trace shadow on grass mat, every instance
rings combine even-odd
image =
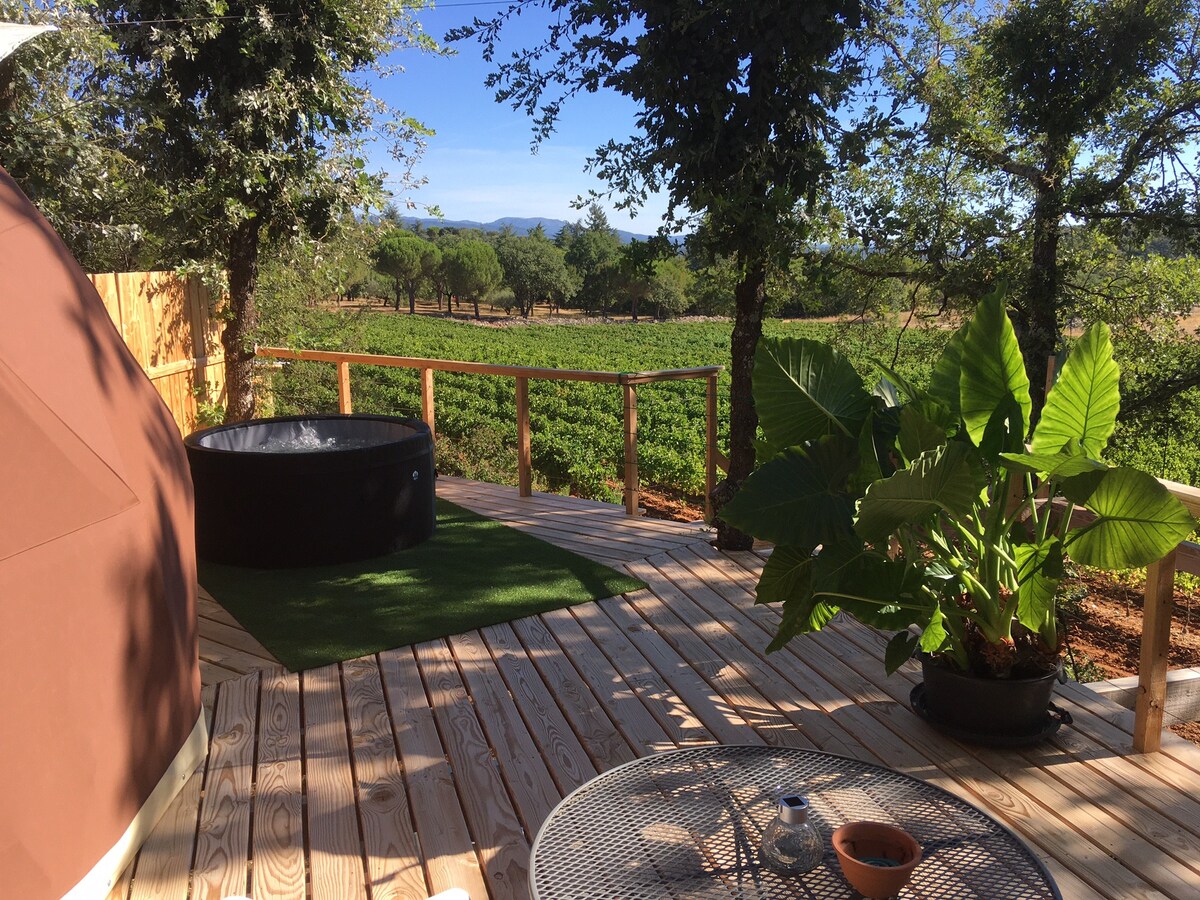
[[[309,568],[264,570],[200,563],[199,582],[267,649],[293,672],[644,588],[645,583],[442,500],[437,501],[437,529],[429,541],[398,553],[354,563]]]

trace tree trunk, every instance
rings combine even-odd
[[[752,548],[753,539],[719,519],[719,509],[732,498],[741,484],[755,468],[755,440],[758,422],[752,394],[752,378],[754,355],[762,330],[762,317],[764,302],[765,263],[760,259],[750,261],[745,268],[743,277],[735,288],[735,320],[731,340],[730,436],[729,471],[726,478],[718,484],[713,493],[713,503],[718,547],[729,550],[747,550]]]
[[[407,294],[408,294],[409,310],[410,315],[415,315],[416,288],[415,284],[411,284],[408,289]]]
[[[230,240],[228,258],[230,316],[222,338],[224,350],[227,401],[225,423],[238,422],[253,418],[255,411],[255,401],[253,385],[254,338],[258,324],[255,296],[258,273],[258,242],[261,220],[256,216],[241,223]]]
[[[17,96],[15,80],[16,70],[16,62],[14,57],[11,55],[0,61],[0,114],[7,114],[15,110],[17,105]]]
[[[471,299],[473,300],[474,314],[476,321],[481,319],[479,300],[478,296],[476,296]]]
[[[635,293],[631,298],[631,321],[635,323],[638,321],[638,307],[639,303],[637,295]]]
[[[1063,209],[1054,178],[1048,178],[1040,188],[1035,202],[1031,264],[1024,299],[1024,308],[1019,315],[1018,328],[1026,369],[1030,379],[1030,391],[1033,408],[1032,419],[1036,422],[1044,405],[1048,358],[1056,352],[1060,329],[1058,312],[1060,284],[1057,258]]]

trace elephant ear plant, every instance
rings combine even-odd
[[[763,339],[756,358],[753,388],[763,436],[759,458],[765,461],[721,513],[734,526],[776,545],[757,584],[758,603],[782,602],[782,621],[770,649],[778,649],[798,633],[821,629],[840,609],[871,626],[897,632],[884,654],[891,673],[918,649],[965,675],[1024,679],[1056,670],[1062,642],[1057,626],[1055,595],[1067,559],[1108,570],[1141,566],[1160,558],[1188,536],[1195,524],[1181,503],[1151,476],[1131,468],[1107,466],[1100,457],[1114,429],[1119,405],[1118,376],[1107,325],[1095,324],[1077,341],[1049,394],[1036,428],[1029,434],[1031,403],[1022,355],[999,291],[981,301],[972,319],[951,337],[924,390],[891,373],[871,395],[850,363],[828,345],[801,339]],[[1066,507],[1045,501],[1061,495]],[[1092,514],[1072,516],[1080,506]]]

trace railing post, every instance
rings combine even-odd
[[[705,455],[705,520],[711,522],[713,513],[712,504],[712,494],[716,485],[718,425],[717,421],[718,409],[718,378],[714,373],[706,378],[706,432]]]
[[[348,414],[352,413],[352,405],[350,385],[349,363],[344,361],[337,362],[337,371],[339,406],[339,411],[344,414]]]
[[[639,483],[637,449],[637,392],[636,385],[624,383],[624,434],[625,456],[624,479],[624,501],[627,515],[634,516],[638,515],[639,497]]]
[[[529,417],[528,378],[519,376],[515,378],[516,388],[518,459],[518,473],[519,493],[520,497],[530,497],[532,493],[532,473]]]
[[[1166,679],[1173,603],[1174,581],[1178,548],[1174,548],[1164,558],[1148,566],[1143,611],[1143,624],[1133,738],[1134,752],[1143,753],[1156,752],[1160,749],[1163,718],[1166,702]]]
[[[429,368],[421,368],[420,373],[422,418],[430,430],[431,436],[435,436],[434,374],[434,370]]]

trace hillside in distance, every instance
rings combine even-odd
[[[562,228],[571,223],[564,220],[536,217],[503,217],[487,223],[481,223],[476,221],[410,217],[402,217],[403,224],[408,227],[417,222],[426,227],[477,229],[486,232],[494,232],[502,230],[506,226],[511,227],[516,235],[522,236],[526,235],[540,224],[547,237],[554,238]],[[614,229],[624,245],[635,239],[642,241],[648,240],[649,235]],[[672,238],[677,243],[682,243],[682,237]]]

